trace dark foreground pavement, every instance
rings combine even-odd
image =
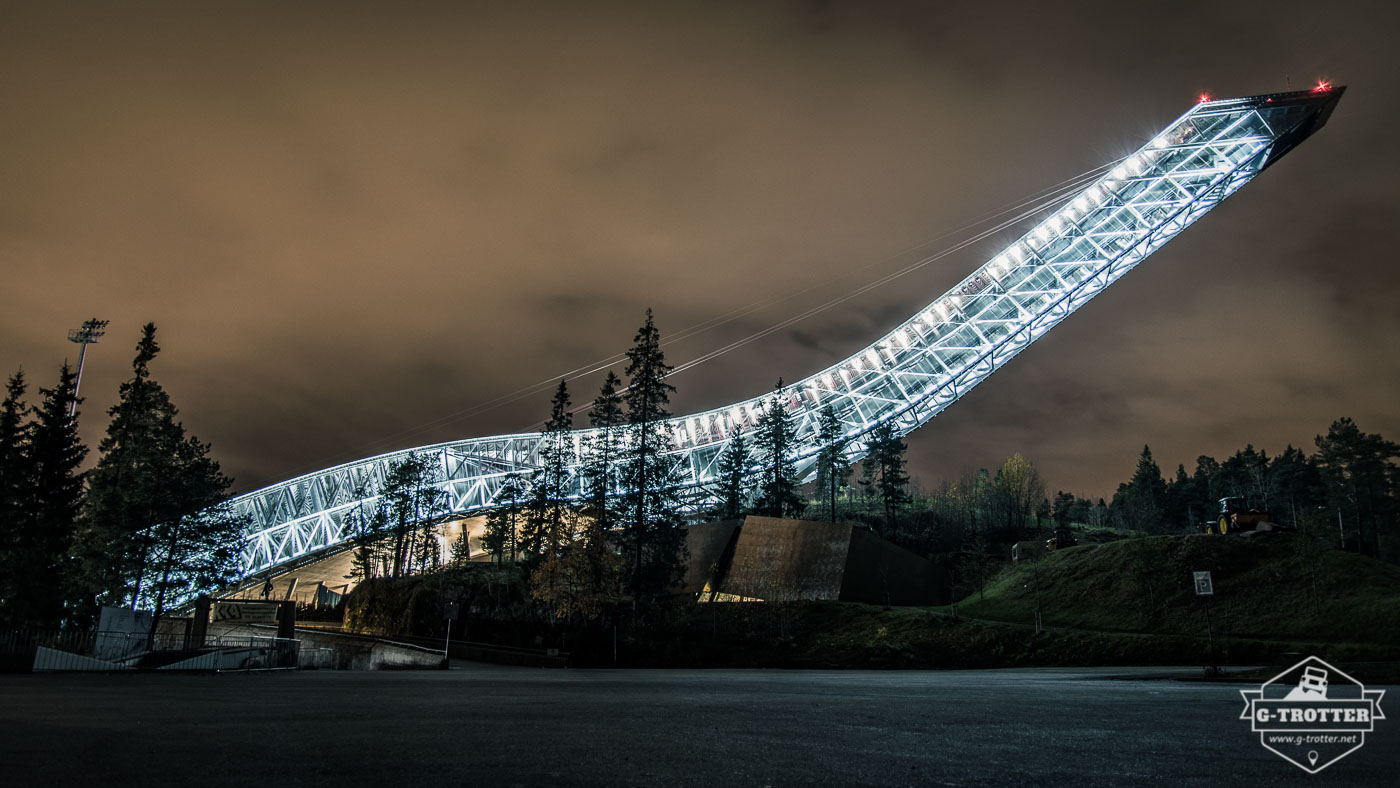
[[[1400,712],[1379,723],[1364,748],[1313,777],[1263,749],[1241,714],[1240,685],[1103,678],[1125,670],[1029,670],[966,672],[664,671],[569,671],[471,666],[447,672],[322,672],[204,675],[0,675],[0,785],[203,785],[280,786],[591,784],[707,785],[867,784],[1110,785],[1395,785],[1400,771]],[[1400,701],[1390,692],[1382,708]]]

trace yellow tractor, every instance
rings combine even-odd
[[[1220,499],[1220,510],[1218,519],[1207,527],[1208,533],[1223,535],[1233,533],[1260,530],[1272,530],[1274,526],[1269,522],[1270,514],[1262,509],[1247,507],[1245,497],[1226,497]],[[1261,523],[1268,524],[1265,528],[1259,529]]]
[[[1056,528],[1052,537],[1046,541],[1045,550],[1050,551],[1066,548],[1077,545],[1077,541],[1074,536],[1073,532],[1068,525],[1063,525]]]

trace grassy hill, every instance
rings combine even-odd
[[[960,602],[956,620],[947,608],[896,608],[832,602],[682,606],[672,620],[634,632],[626,640],[622,661],[642,665],[813,667],[983,667],[1160,664],[1205,664],[1207,654],[1205,608],[1192,583],[1192,571],[1210,570],[1216,594],[1209,600],[1219,662],[1233,665],[1278,663],[1297,653],[1313,654],[1344,664],[1400,660],[1400,567],[1332,549],[1287,533],[1247,537],[1171,536],[1118,539],[1049,553],[1034,561],[1012,564],[990,580],[983,592]],[[1037,588],[1045,631],[1033,629]],[[1373,664],[1366,675],[1380,676]]]
[[[1210,601],[1218,659],[1228,665],[1275,664],[1300,651],[1342,664],[1400,660],[1400,568],[1276,533],[1248,538],[1193,536],[1126,538],[1055,551],[1035,561],[1012,564],[989,581],[983,592],[959,602],[957,619],[945,608],[898,608],[839,602],[717,603],[698,605],[687,597],[650,607],[637,622],[625,614],[615,635],[610,625],[548,626],[524,597],[523,581],[510,570],[487,565],[448,570],[435,575],[369,582],[351,592],[346,626],[361,631],[442,637],[441,603],[450,597],[463,604],[464,618],[454,630],[459,637],[509,645],[562,647],[578,666],[880,668],[957,668],[1096,665],[1206,664],[1205,615],[1190,578],[1193,571],[1211,570],[1216,593]],[[1033,629],[1037,585],[1045,631]],[[1367,682],[1382,675],[1368,668]]]
[[[1340,644],[1348,643],[1400,646],[1400,567],[1352,554],[1340,552],[1290,534],[1263,534],[1250,537],[1175,536],[1141,537],[1070,548],[1046,554],[1038,560],[1013,564],[990,581],[981,594],[974,594],[957,605],[960,612],[971,617],[1025,623],[1034,621],[1037,592],[1044,626],[1106,631],[1198,636],[1206,631],[1203,601],[1193,593],[1192,571],[1212,571],[1215,594],[1208,602],[1216,636]]]

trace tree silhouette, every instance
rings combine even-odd
[[[851,473],[851,467],[845,457],[845,449],[849,441],[844,437],[842,425],[831,406],[827,405],[821,411],[818,420],[818,441],[822,448],[817,459],[816,487],[827,503],[829,519],[833,523],[837,521],[837,498],[839,490],[845,487]]]
[[[644,325],[637,331],[633,347],[627,351],[629,384],[625,397],[628,408],[628,451],[622,470],[625,492],[623,502],[628,519],[625,542],[631,558],[631,587],[634,609],[639,606],[645,596],[663,591],[679,577],[684,565],[684,537],[677,514],[679,507],[677,474],[665,454],[671,447],[671,435],[662,422],[669,416],[669,396],[676,390],[665,380],[672,368],[665,362],[652,312],[648,308]]]
[[[28,472],[25,455],[29,426],[26,421],[28,409],[24,402],[26,387],[22,370],[15,372],[7,381],[6,396],[0,406],[0,627],[19,627],[15,605],[18,596],[26,549],[21,522],[22,500],[25,488],[24,479]]]
[[[908,505],[910,498],[908,487],[909,478],[905,468],[905,454],[907,447],[890,420],[878,423],[870,432],[868,438],[869,449],[863,464],[868,486],[873,487],[884,512],[884,527],[881,531],[881,536],[897,531],[898,514]]]
[[[88,488],[77,545],[79,597],[75,613],[79,619],[92,617],[98,604],[152,605],[158,618],[166,602],[228,582],[234,574],[243,525],[223,502],[231,481],[209,455],[209,446],[186,434],[166,391],[151,378],[150,364],[159,352],[154,323],[144,325],[133,363],[133,377],[120,386],[118,403],[109,410],[111,417],[106,435],[99,445],[100,459],[87,476]]]
[[[741,518],[747,510],[750,492],[749,470],[752,464],[752,458],[745,435],[739,432],[733,438],[717,460],[716,471],[718,478],[717,494],[720,502],[717,513],[721,519],[731,520]]]
[[[773,517],[799,517],[805,505],[799,493],[793,453],[796,440],[796,427],[787,406],[783,383],[779,378],[773,395],[767,401],[763,412],[757,420],[756,449],[763,465],[762,478],[755,510],[761,514]]]
[[[25,409],[17,403],[23,392],[23,378],[12,379],[10,394],[0,412],[0,449],[11,468],[5,481],[8,536],[3,563],[6,576],[4,611],[12,626],[56,628],[64,617],[65,581],[71,570],[68,559],[81,506],[82,480],[78,470],[88,451],[78,439],[74,406],[76,382],[74,371],[66,363],[61,367],[58,385],[52,389],[40,388],[41,404],[32,410],[33,420],[25,425],[18,421]]]

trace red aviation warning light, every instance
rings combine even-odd
[[[1323,93],[1331,90],[1332,86],[1330,81],[1319,79],[1317,85],[1312,91],[1316,93]]]
[[[1199,94],[1198,103],[1206,103],[1211,100],[1210,96],[1205,92]]]

